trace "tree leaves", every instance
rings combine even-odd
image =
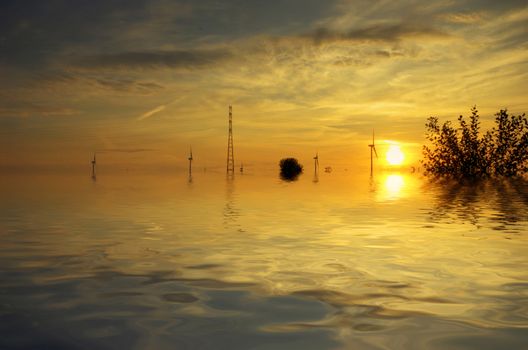
[[[431,145],[423,145],[424,158],[422,161],[426,174],[456,178],[478,178],[496,176],[512,177],[525,174],[528,170],[528,121],[524,114],[516,116],[508,114],[506,109],[496,112],[495,127],[483,134],[480,131],[480,122],[477,108],[473,107],[468,121],[462,116],[458,117],[459,128],[455,128],[448,120],[441,127],[437,117],[431,117],[427,119],[426,128],[426,138]]]

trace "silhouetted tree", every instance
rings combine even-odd
[[[528,170],[528,121],[524,114],[516,116],[509,115],[506,109],[496,112],[495,127],[483,134],[480,133],[480,123],[477,109],[473,106],[469,120],[469,124],[462,115],[458,119],[460,127],[455,129],[449,121],[440,126],[437,117],[429,117],[426,126],[426,139],[431,142],[431,147],[427,145],[423,147],[424,160],[422,162],[426,173],[438,176],[444,176],[458,178],[478,178],[494,176],[503,176],[510,177],[525,174]]]
[[[279,164],[280,166],[280,177],[286,180],[295,180],[298,176],[303,171],[303,167],[302,165],[298,163],[297,159],[293,158],[283,158],[285,159],[281,159]]]

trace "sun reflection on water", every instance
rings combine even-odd
[[[402,195],[402,190],[405,185],[404,177],[399,174],[391,174],[387,175],[384,181],[384,197],[388,199],[399,199]]]
[[[445,343],[430,342],[457,333],[467,346],[472,340],[477,350],[484,338],[507,344],[501,348],[516,349],[526,342],[523,292],[526,286],[527,216],[526,183],[467,185],[423,184],[423,178],[402,169],[380,171],[368,178],[337,171],[322,174],[316,186],[308,173],[295,182],[278,182],[275,175],[226,177],[218,173],[196,174],[190,187],[185,172],[179,177],[99,177],[97,185],[73,178],[14,178],[0,183],[0,188],[9,200],[0,203],[0,230],[5,238],[0,249],[0,289],[14,314],[31,315],[57,326],[48,332],[54,336],[66,331],[78,336],[80,343],[103,349],[107,338],[91,337],[102,333],[110,321],[126,348],[137,347],[137,338],[125,336],[133,332],[123,315],[143,326],[137,336],[146,343],[156,334],[156,349],[171,349],[176,342],[197,343],[202,349],[231,348],[233,343],[217,334],[233,334],[233,328],[251,346],[274,348],[288,336],[301,346],[301,340],[316,348],[393,348],[395,334],[403,339],[401,349],[417,349],[425,343],[430,350],[446,349]],[[28,334],[18,323],[4,322],[0,348],[5,338],[13,344]],[[29,336],[38,338],[39,333],[29,324]],[[67,317],[91,321],[82,323],[70,322]],[[67,309],[56,305],[82,305]],[[413,340],[418,347],[404,347]],[[200,342],[206,336],[211,344]]]

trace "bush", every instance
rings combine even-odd
[[[288,180],[295,180],[298,176],[303,171],[303,167],[302,165],[298,163],[297,159],[293,158],[283,158],[285,159],[281,159],[279,164],[280,166],[280,174],[283,179]]]
[[[494,176],[501,176],[510,177],[525,174],[528,170],[528,121],[524,114],[517,116],[509,115],[506,109],[496,112],[495,127],[483,134],[480,133],[480,123],[477,109],[473,106],[469,120],[469,124],[462,115],[458,119],[460,127],[456,129],[448,120],[440,127],[438,117],[429,117],[426,126],[426,138],[431,144],[431,148],[427,145],[423,147],[424,160],[422,161],[426,174],[431,174],[435,176],[444,176],[456,178],[478,178]]]

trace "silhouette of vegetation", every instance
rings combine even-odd
[[[528,170],[528,121],[524,114],[516,116],[508,114],[507,109],[501,110],[495,114],[495,126],[490,130],[484,133],[480,133],[480,123],[477,108],[473,107],[468,122],[462,115],[458,119],[459,125],[458,129],[447,120],[441,127],[437,117],[429,117],[426,126],[426,138],[432,145],[423,147],[424,160],[421,161],[427,174],[463,179],[474,179],[498,176],[509,177],[527,174]]]
[[[300,174],[301,174],[303,170],[303,166],[294,158],[282,158],[279,163],[280,167],[280,175],[282,179],[292,181],[292,180],[296,180],[299,175]]]
[[[517,223],[528,221],[528,181],[522,178],[493,178],[475,181],[458,181],[450,179],[438,178],[427,183],[426,190],[432,194],[434,205],[429,212],[429,221],[436,223],[450,223],[454,221],[461,221],[478,227],[482,225],[491,226],[495,230],[501,231],[516,232],[522,231],[522,226]]]

